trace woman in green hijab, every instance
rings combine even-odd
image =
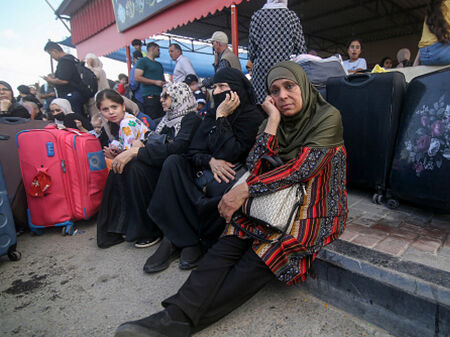
[[[310,83],[301,67],[294,62],[286,61],[274,65],[269,71],[266,84],[269,94],[262,106],[268,117],[261,127],[261,132],[247,159],[247,166],[250,172],[249,178],[224,195],[219,205],[219,213],[229,223],[222,238],[210,249],[177,294],[162,302],[165,310],[138,321],[125,323],[118,328],[116,337],[135,336],[135,332],[142,332],[150,336],[187,336],[211,324],[241,305],[259,291],[262,287],[275,278],[289,285],[304,281],[311,264],[322,247],[336,239],[344,231],[347,214],[346,170],[346,153],[342,138],[343,130],[339,111],[325,101],[319,93]],[[238,211],[248,197],[256,198],[273,193],[301,182],[307,190],[290,231],[282,235],[255,223]],[[278,157],[282,163],[279,167],[267,166],[267,157]],[[254,239],[255,235],[265,240]]]

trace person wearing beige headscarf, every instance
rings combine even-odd
[[[60,98],[56,98],[51,101],[50,107],[50,111],[55,124],[59,125],[62,127],[80,129],[80,126],[84,132],[92,130],[92,126],[88,120],[82,115],[74,112],[72,109],[71,103],[66,99]]]
[[[97,78],[98,84],[98,92],[104,89],[110,88],[108,83],[105,71],[103,69],[103,65],[99,58],[93,53],[88,53],[85,58],[86,67],[93,71],[93,72]],[[89,113],[91,117],[98,113],[95,102],[95,98],[90,98],[87,105]]]
[[[408,67],[412,65],[411,60],[410,62],[411,54],[411,53],[409,49],[407,48],[401,48],[397,53],[397,59],[398,63],[397,68],[399,68]]]

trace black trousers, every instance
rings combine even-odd
[[[163,111],[159,96],[144,96],[143,98],[144,102],[143,103],[144,113],[154,120],[160,118],[164,116],[164,111]]]
[[[241,305],[253,296],[269,282],[276,279],[274,275],[262,260],[252,250],[252,240],[239,238],[234,236],[227,236],[221,238],[208,252],[203,258],[196,270],[192,272],[188,279],[180,289],[177,294],[163,301],[162,306],[176,305],[190,319],[195,331],[203,329],[226,315]]]

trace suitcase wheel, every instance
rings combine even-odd
[[[372,198],[373,203],[378,204],[382,204],[384,202],[384,198],[382,194],[376,193],[375,193]]]
[[[69,225],[62,227],[61,234],[64,236],[69,235],[73,235],[74,231],[73,225]]]
[[[13,250],[9,250],[8,253],[8,257],[10,261],[19,261],[21,258],[21,253],[19,251]]]
[[[394,199],[388,199],[387,204],[386,204],[389,209],[395,209],[399,207],[399,205],[400,205],[398,200]]]
[[[35,236],[39,236],[43,235],[43,230],[41,229],[31,229],[31,235]]]

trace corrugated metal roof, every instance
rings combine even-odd
[[[112,2],[111,0],[95,0],[85,4],[82,8],[80,8],[72,15],[71,20],[72,41],[75,45],[85,40],[111,25],[115,23],[115,20]]]
[[[59,6],[56,11],[57,16],[58,15],[65,15],[70,16],[70,17],[80,9],[87,3],[91,1],[92,0],[64,0]]]
[[[288,7],[297,13],[301,20],[308,48],[333,53],[342,51],[349,39],[356,36],[366,42],[379,41],[397,37],[416,34],[420,35],[426,11],[427,0],[301,0],[291,0]],[[229,34],[231,30],[229,21],[230,9],[226,7],[222,12],[211,15],[184,26],[168,31],[170,33],[198,38],[208,38],[213,30],[222,30]],[[248,45],[248,30],[252,14],[265,4],[266,0],[251,0],[238,5],[239,27],[239,44],[244,46]]]
[[[289,8],[295,11],[301,19],[308,48],[328,53],[345,53],[345,46],[349,39],[357,37],[366,42],[380,41],[406,36],[419,40],[426,11],[427,0],[289,0]],[[135,38],[143,39],[152,35],[164,32],[201,39],[208,39],[215,30],[223,30],[231,37],[230,6],[233,0],[218,0],[212,1],[188,0],[140,24],[121,34],[113,26],[112,0],[65,0],[58,10],[60,14],[72,15],[71,25],[74,33],[73,40],[75,44],[88,40],[92,36],[98,33],[107,47],[107,52],[117,50]],[[265,0],[237,0],[239,23],[239,45],[246,46],[248,42],[248,30],[252,14],[264,5]],[[100,47],[88,41],[86,48]],[[94,2],[98,7],[89,10]],[[104,30],[108,32],[100,34]]]

